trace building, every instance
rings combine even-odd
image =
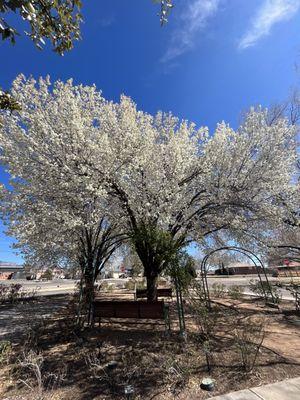
[[[296,261],[293,261],[287,258],[279,258],[281,257],[274,258],[274,257],[269,259],[269,267],[272,272],[272,275],[276,277],[280,276],[291,277],[295,277],[299,276],[300,278],[300,262]]]
[[[19,265],[15,263],[5,262],[1,262],[0,260],[0,280],[7,280],[12,278],[15,273],[19,273],[24,271],[23,265]]]
[[[218,275],[250,275],[257,274],[258,271],[262,273],[262,271],[261,267],[254,267],[256,266],[252,264],[240,263],[233,263],[225,267],[225,266],[216,270],[215,269],[215,274]]]
[[[35,275],[36,279],[44,279],[42,278],[51,279],[64,279],[65,277],[65,271],[63,268],[55,266],[56,267],[49,267],[45,266],[40,268],[35,271]]]

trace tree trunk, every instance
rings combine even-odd
[[[82,273],[80,283],[80,288],[78,305],[77,316],[77,326],[81,326],[84,322],[87,316],[88,318],[88,323],[90,319],[91,305],[94,298],[94,281],[93,270],[87,266],[85,268],[84,264],[81,264]]]
[[[93,270],[91,269],[89,269],[85,272],[84,277],[84,296],[86,304],[88,308],[92,305],[91,304],[94,299],[94,281]]]
[[[149,274],[150,275],[146,275],[147,285],[147,301],[157,301],[157,280],[158,276],[157,275]]]

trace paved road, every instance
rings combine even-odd
[[[5,281],[0,282],[2,284],[9,285],[15,283],[20,283],[27,291],[37,290],[39,295],[53,295],[67,293],[72,293],[75,289],[77,281],[73,280],[61,279],[60,280],[44,281],[11,280]],[[253,294],[249,289],[249,283],[251,279],[258,279],[256,275],[255,276],[232,276],[218,277],[214,276],[208,277],[208,283],[210,288],[215,282],[224,284],[228,288],[229,286],[236,285],[244,287],[244,294]],[[105,279],[105,282],[113,284],[119,287],[123,286],[128,279]],[[283,299],[292,300],[293,298],[290,293],[284,289],[280,289],[282,294]],[[291,280],[288,278],[280,278],[280,282],[288,282]],[[278,278],[269,277],[270,282],[274,282],[278,281]]]
[[[37,291],[38,295],[42,295],[43,296],[70,293],[74,292],[76,285],[78,282],[77,280],[67,279],[59,279],[48,281],[34,281],[36,280],[31,281],[19,279],[12,280],[0,281],[0,284],[9,285],[18,283],[22,285],[24,290],[29,291]],[[110,283],[121,286],[128,280],[126,279],[106,279],[105,282]]]
[[[242,286],[244,289],[244,294],[253,295],[249,288],[250,280],[258,280],[258,275],[249,275],[247,276],[223,276],[225,277],[208,276],[208,284],[210,288],[215,282],[219,283],[224,284],[227,288],[233,285]],[[277,278],[267,276],[270,283],[280,282],[283,283],[289,283],[291,280],[291,278]],[[293,297],[290,292],[282,288],[279,289],[282,295],[282,299],[287,300],[293,300]]]
[[[15,279],[17,280],[13,280],[1,281],[0,283],[6,285],[17,284],[15,283],[21,284],[26,291],[36,291],[40,295],[59,294],[68,293],[72,293],[76,286],[77,281],[73,280],[65,280],[59,279],[61,280],[43,281],[35,281],[19,280]]]

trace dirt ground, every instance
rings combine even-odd
[[[213,336],[209,352],[204,345],[203,334],[188,306],[186,306],[187,342],[182,341],[178,335],[176,307],[174,302],[170,303],[171,308],[172,334],[166,334],[164,326],[156,323],[138,323],[130,321],[104,323],[101,328],[87,328],[82,332],[75,331],[70,317],[72,313],[65,297],[53,299],[56,311],[45,319],[40,318],[45,303],[36,302],[18,314],[23,322],[28,320],[28,326],[11,336],[13,343],[13,349],[10,357],[2,362],[0,376],[0,400],[29,400],[35,399],[56,400],[125,399],[124,392],[125,385],[132,385],[135,391],[134,399],[179,400],[207,399],[216,395],[294,377],[300,376],[300,316],[292,312],[292,307],[287,303],[282,305],[280,310],[265,307],[262,303],[248,299],[243,301],[223,300],[217,299],[214,304]],[[263,343],[258,354],[257,364],[251,373],[247,373],[242,369],[241,353],[234,333],[249,321],[264,320],[265,332]],[[215,390],[211,392],[203,391],[200,387],[201,380],[208,375],[215,380]],[[29,361],[33,364],[39,364],[41,373],[41,386],[39,391],[37,385],[38,380]],[[208,373],[205,353],[208,355],[212,368]],[[17,318],[13,323],[18,326]],[[47,307],[51,307],[48,298]],[[0,319],[4,310],[0,310]],[[5,314],[9,313],[6,305]]]

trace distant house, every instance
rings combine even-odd
[[[282,258],[276,257],[278,258],[270,258],[269,261],[269,268],[271,269],[273,277],[274,276],[287,276],[285,277],[299,276],[300,278],[300,263],[296,261],[291,260],[287,258]]]
[[[19,265],[15,263],[5,262],[0,262],[0,280],[7,280],[12,278],[15,273],[19,273],[24,271],[23,265]]]
[[[257,274],[258,269],[260,273],[261,271],[261,267],[256,268],[253,264],[239,263],[233,263],[228,266],[217,269],[215,272],[216,275],[246,275]]]
[[[42,276],[47,273],[49,271],[50,276],[51,274],[51,279],[64,279],[65,277],[65,270],[62,268],[55,266],[57,267],[51,267],[45,266],[35,271],[36,279],[40,279],[44,277]]]

